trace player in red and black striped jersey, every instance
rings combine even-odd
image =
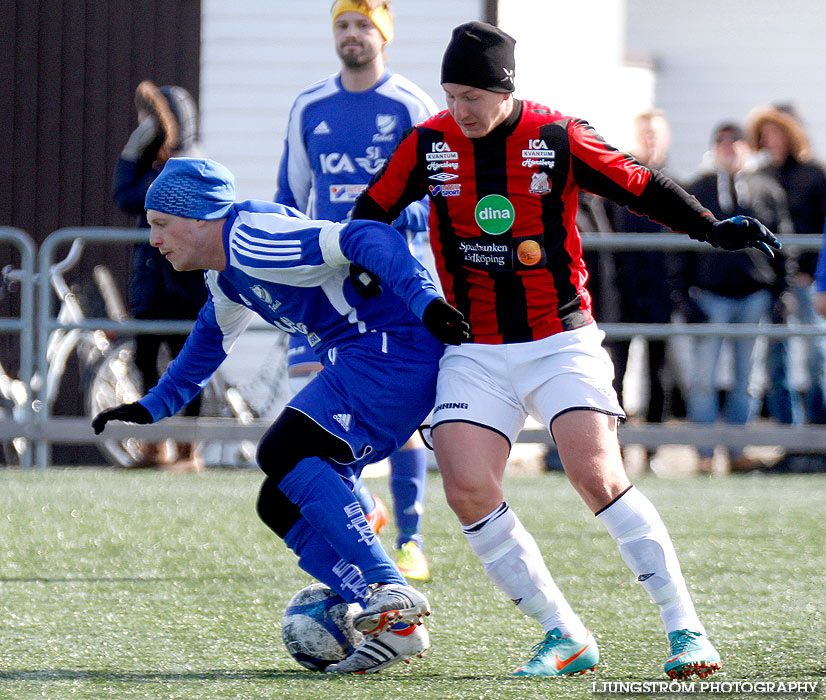
[[[771,256],[780,244],[759,221],[742,217],[719,221],[671,180],[605,143],[587,123],[532,102],[513,99],[514,40],[493,26],[473,21],[455,29],[442,61],[442,78],[448,109],[408,131],[387,163],[356,202],[352,217],[391,221],[410,203],[428,194],[431,204],[429,228],[439,274],[448,301],[462,312],[470,326],[472,342],[448,348],[440,364],[432,436],[446,495],[486,573],[524,612],[542,624],[547,634],[529,661],[515,671],[515,675],[564,675],[589,670],[600,660],[595,641],[556,586],[533,539],[504,500],[502,479],[509,451],[527,415],[533,415],[550,429],[570,481],[616,541],[626,563],[660,610],[671,649],[664,669],[671,677],[706,676],[720,668],[720,659],[695,611],[667,530],[652,503],[628,481],[616,433],[624,414],[612,386],[613,369],[592,316],[580,236],[575,224],[579,189],[598,194],[695,238],[728,250],[752,246]],[[640,270],[640,274],[663,274],[662,270]]]
[[[440,277],[450,302],[458,306],[470,323],[475,343],[525,342],[584,325],[593,321],[579,231],[574,225],[580,188],[612,200],[702,241],[714,232],[715,218],[698,202],[661,173],[650,170],[608,144],[585,122],[562,114],[537,103],[511,99],[512,109],[505,119],[483,138],[468,138],[450,111],[446,110],[413,128],[398,146],[385,169],[375,179],[354,210],[353,217],[390,221],[409,203],[429,194],[431,203],[429,226]]]

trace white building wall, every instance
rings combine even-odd
[[[229,167],[236,174],[238,198],[272,199],[275,189],[277,167],[280,159],[289,109],[297,93],[306,86],[338,70],[339,64],[333,45],[330,12],[331,0],[203,0],[201,96],[201,129],[203,144],[208,155]],[[482,0],[394,0],[392,6],[395,17],[395,39],[386,50],[389,67],[415,82],[433,97],[439,107],[445,107],[439,84],[440,60],[453,27],[463,22],[482,18]]]
[[[643,64],[634,66],[626,64],[625,37],[626,0],[584,0],[580,2],[535,2],[531,0],[499,0],[499,26],[516,39],[516,96],[540,102],[564,113],[587,120],[610,143],[622,149],[631,148],[633,116],[652,106],[654,83],[653,72]]]
[[[585,0],[575,3],[499,0],[500,26],[517,38],[517,94],[590,121],[613,145],[630,148],[632,115],[653,105],[664,108],[673,126],[672,171],[682,178],[693,174],[706,148],[713,125],[724,119],[745,120],[752,107],[774,101],[794,102],[809,129],[816,155],[826,160],[826,51],[822,48],[826,30],[826,8],[821,0],[695,0],[689,3],[658,0]],[[237,175],[239,198],[271,198],[289,108],[299,89],[339,69],[331,37],[330,0],[203,0],[201,104],[203,142],[210,156],[228,165]],[[440,58],[454,25],[483,16],[483,0],[393,0],[397,38],[387,49],[389,66],[422,86],[442,108],[444,101],[438,82]]]
[[[826,160],[826,90],[823,85],[826,74],[826,6],[822,0],[693,0],[689,2],[665,2],[661,0],[627,0],[626,45],[630,55],[642,56],[653,61],[656,74],[655,103],[667,112],[673,128],[673,142],[670,161],[675,174],[685,177],[693,174],[709,144],[710,133],[718,122],[731,119],[743,123],[754,106],[775,102],[792,102],[807,126],[817,157]]]

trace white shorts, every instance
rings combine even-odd
[[[537,341],[497,345],[481,344],[466,344],[448,347],[440,361],[437,388],[436,406],[433,413],[432,428],[441,423],[457,421],[473,423],[495,430],[513,444],[523,427],[526,417],[530,415],[550,429],[552,421],[560,414],[573,409],[593,410],[625,419],[625,415],[613,387],[614,369],[608,353],[602,346],[604,335],[594,322],[574,330],[562,332]]]

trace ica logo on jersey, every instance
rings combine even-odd
[[[347,153],[325,153],[318,155],[322,173],[327,174],[356,173],[356,164],[371,175],[379,171],[386,161],[379,146],[370,146],[365,149],[365,156],[355,158],[355,163]]]
[[[356,169],[348,154],[336,153],[327,153],[319,155],[321,169],[324,174],[339,174],[343,172],[355,173]]]
[[[553,168],[555,161],[555,150],[549,149],[543,138],[529,139],[527,149],[522,149],[523,167],[532,167],[543,166]]]
[[[435,142],[431,144],[431,152],[426,154],[426,160],[431,161],[449,161],[458,159],[458,153],[451,150],[449,144],[446,142]]]

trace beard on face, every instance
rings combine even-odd
[[[369,46],[365,44],[351,44],[345,46],[337,45],[336,50],[337,54],[344,65],[348,68],[359,68],[372,62],[378,54],[378,50],[374,50]],[[356,45],[360,50],[356,52],[345,52],[345,49]]]

